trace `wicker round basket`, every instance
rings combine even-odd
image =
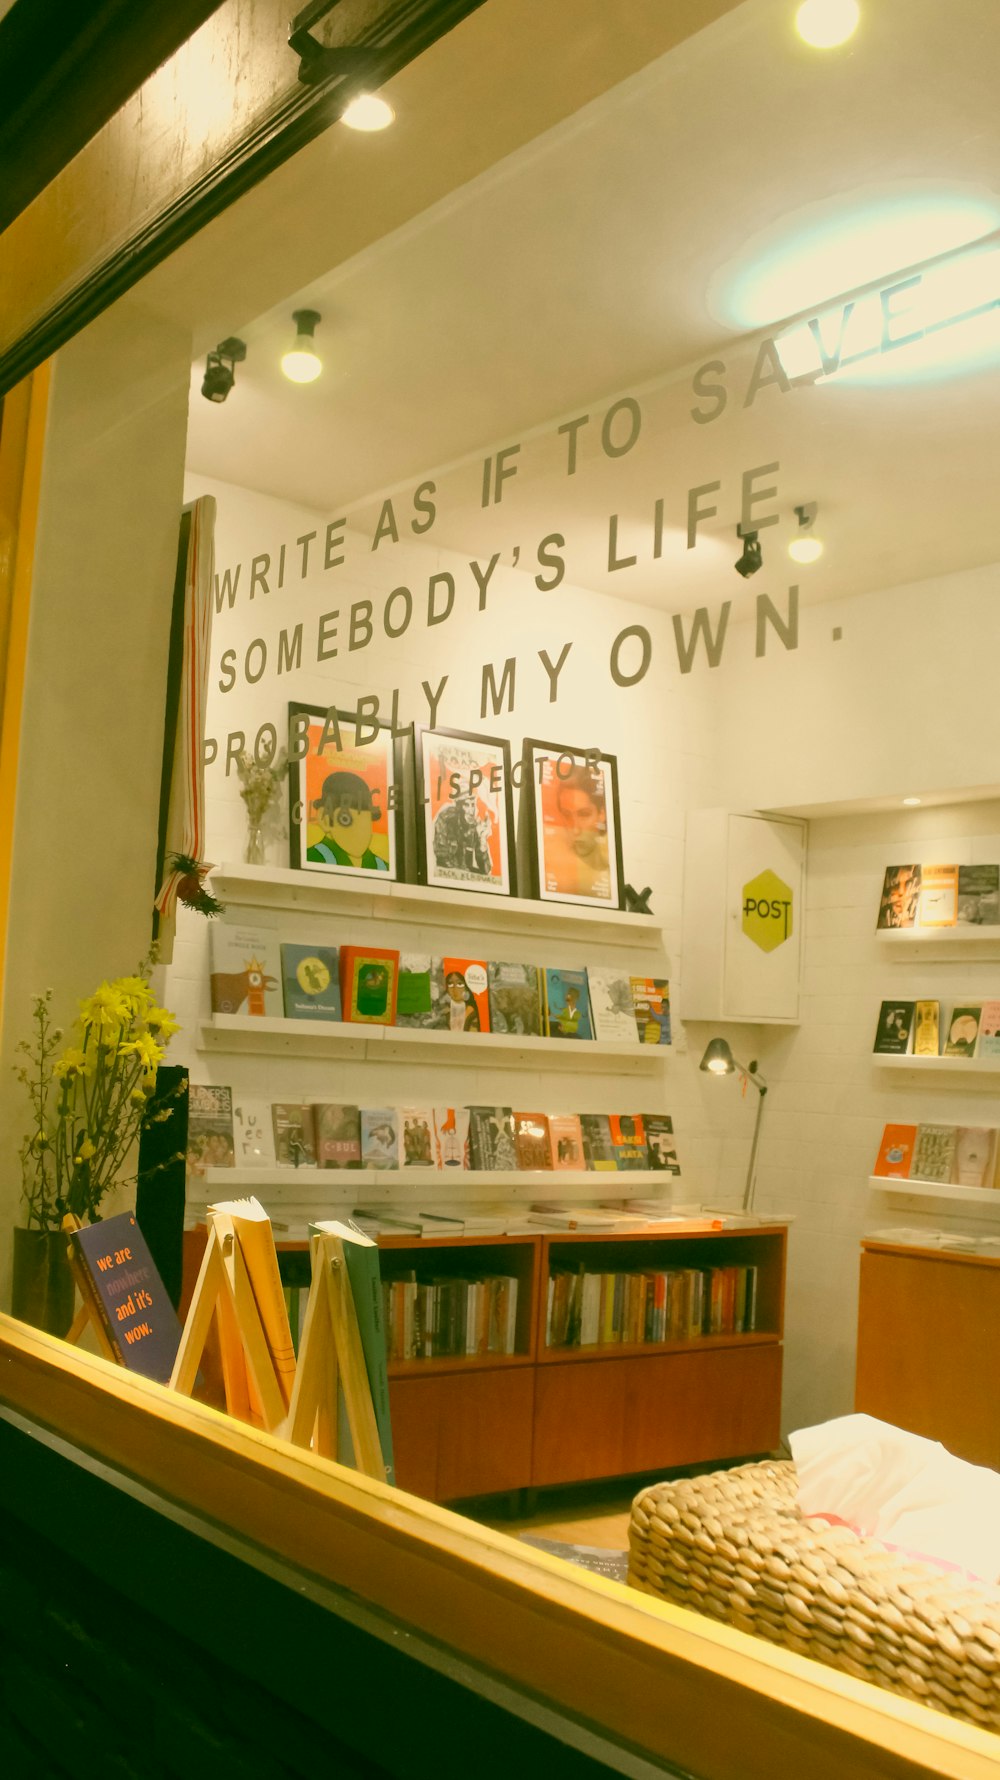
[[[869,1682],[991,1730],[1000,1730],[1000,1590],[896,1553],[845,1528],[801,1516],[796,1505],[795,1468],[791,1462],[763,1463],[648,1487],[635,1498],[631,1514],[628,1582],[636,1588],[761,1636]]]

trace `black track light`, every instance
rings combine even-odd
[[[754,531],[740,532],[737,532],[743,542],[743,552],[734,565],[736,570],[743,578],[749,578],[762,567],[762,555],[758,532]]]
[[[225,401],[235,382],[234,364],[245,361],[247,351],[245,343],[237,337],[226,337],[215,350],[208,353],[201,392],[207,400],[217,403]]]

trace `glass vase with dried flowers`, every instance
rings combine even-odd
[[[269,815],[277,809],[277,801],[286,776],[287,752],[283,749],[268,761],[260,761],[245,750],[236,755],[236,764],[241,786],[241,796],[247,808],[247,838],[244,855],[247,864],[264,864],[266,854],[265,828]]]

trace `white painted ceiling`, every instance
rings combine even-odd
[[[791,578],[784,552],[796,503],[816,500],[827,550],[820,563],[795,575],[807,599],[831,598],[1000,558],[1000,350],[949,376],[912,376],[901,352],[889,380],[761,390],[750,408],[742,406],[759,340],[746,333],[735,301],[741,278],[785,242],[923,199],[978,204],[981,234],[1000,228],[1000,4],[993,0],[862,0],[862,25],[850,47],[827,54],[807,49],[792,33],[793,0],[748,0],[575,114],[258,318],[243,316],[233,301],[229,325],[249,346],[230,400],[218,406],[200,398],[201,360],[193,368],[189,468],[373,527],[383,494],[399,490],[407,517],[409,492],[429,474],[437,481],[439,514],[430,540],[443,547],[531,552],[548,531],[566,536],[569,579],[676,611],[731,589],[741,471],[776,462],[780,524],[761,533],[766,565],[753,590],[777,593]],[[882,284],[939,250],[931,235],[901,256],[887,233],[860,274],[845,261],[819,281],[825,307],[863,281]],[[277,368],[299,306],[320,310],[325,373],[312,387],[291,387]],[[629,455],[609,460],[595,441],[601,414],[622,393],[642,401],[643,433]],[[725,414],[703,426],[691,419],[693,367],[722,357],[730,394]],[[515,442],[522,446],[501,507],[483,515],[479,494],[483,454]],[[701,545],[689,552],[684,535],[687,489],[716,479],[723,484]],[[330,202],[315,155],[304,161],[297,229]],[[571,479],[558,423],[587,411],[592,414]],[[404,112],[379,150],[381,179],[408,150]],[[608,515],[618,514],[620,554],[637,554],[635,567],[608,574]],[[653,504],[663,499],[663,554],[652,558]],[[786,320],[780,293],[756,322]],[[261,254],[282,255],[280,229],[260,243]]]

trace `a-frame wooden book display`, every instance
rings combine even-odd
[[[171,1387],[188,1396],[193,1390],[213,1318],[217,1314],[227,1411],[241,1420],[262,1422],[269,1432],[280,1432],[289,1408],[282,1377],[266,1337],[232,1214],[208,1209],[208,1239],[170,1381]],[[273,1251],[273,1237],[268,1224],[268,1234]]]
[[[337,1433],[338,1378],[345,1405],[353,1452],[353,1466],[365,1475],[384,1481],[386,1472],[356,1310],[341,1237],[321,1231],[310,1236],[312,1278],[285,1436],[293,1443],[335,1460],[339,1457]]]

